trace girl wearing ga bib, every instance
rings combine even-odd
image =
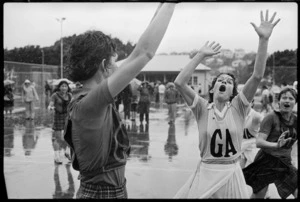
[[[249,104],[252,100],[259,84],[264,74],[266,64],[268,40],[274,27],[280,21],[278,20],[272,24],[276,13],[268,20],[268,10],[265,19],[261,11],[261,23],[258,28],[253,22],[252,24],[259,37],[259,44],[254,67],[254,71],[239,94],[237,91],[237,86],[234,75],[227,73],[222,73],[213,79],[209,93],[209,99],[208,101],[198,95],[188,86],[188,82],[195,69],[205,57],[211,56],[220,53],[221,45],[208,42],[201,48],[187,65],[180,73],[175,80],[175,85],[185,100],[187,104],[192,110],[198,124],[200,157],[201,157],[196,170],[177,193],[174,198],[248,198],[250,197],[239,161],[242,143],[245,118],[249,109]]]

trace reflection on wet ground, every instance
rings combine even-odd
[[[147,162],[149,158],[151,158],[152,157],[148,155],[148,148],[150,143],[149,140],[149,130],[148,132],[149,127],[148,124],[140,124],[138,127],[137,124],[134,120],[130,124],[126,124],[127,132],[129,136],[131,146],[130,157],[129,155],[129,160],[135,158],[139,159],[141,161]]]
[[[125,125],[130,139],[131,151],[126,167],[126,173],[128,196],[130,198],[172,198],[180,187],[185,183],[187,179],[193,172],[199,160],[198,139],[198,135],[196,123],[190,110],[180,106],[175,124],[168,124],[167,109],[161,109],[151,108],[150,119],[149,125],[144,123],[140,125],[139,121],[126,121]],[[63,158],[63,163],[58,165],[54,163],[54,154],[52,124],[52,115],[44,110],[37,110],[36,119],[31,121],[24,119],[24,114],[20,113],[4,118],[4,175],[7,194],[9,199],[49,199],[53,198],[57,199],[74,198],[79,187],[78,172],[74,170],[68,162],[67,158]],[[278,197],[278,193],[274,192],[274,198]],[[59,155],[64,157],[63,153]]]

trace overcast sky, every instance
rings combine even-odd
[[[250,22],[254,22],[258,27],[260,23],[260,11],[269,9],[269,17],[276,11],[277,13],[275,20],[280,18],[281,20],[274,29],[269,44],[268,51],[271,55],[274,51],[293,50],[297,49],[298,39],[298,8],[296,3],[279,2],[263,3],[223,3],[219,2],[209,3],[197,2],[199,3],[177,3],[174,13],[167,31],[161,44],[157,52],[160,53],[164,52],[169,53],[173,51],[179,52],[199,49],[204,44],[206,40],[219,42],[224,49],[233,49],[241,48],[248,52],[257,51],[258,37]],[[4,3],[4,34],[4,48],[11,49],[31,45],[45,47],[53,45],[55,41],[59,40],[61,35],[61,24],[55,19],[65,17],[66,19],[63,23],[63,36],[70,36],[74,34],[78,35],[88,30],[100,30],[107,34],[120,39],[125,43],[128,41],[136,43],[150,21],[159,3],[106,3]]]

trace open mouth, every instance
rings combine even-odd
[[[225,85],[221,85],[219,88],[220,93],[221,92],[225,92],[226,88],[226,86]]]
[[[285,104],[283,105],[285,108],[289,108],[291,106],[289,104]]]

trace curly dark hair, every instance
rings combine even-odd
[[[233,82],[234,86],[233,89],[233,93],[231,97],[230,98],[230,102],[238,93],[236,79],[234,75],[230,73],[221,73],[217,75],[213,80],[211,85],[209,89],[209,103],[212,103],[213,101],[213,93],[210,92],[211,89],[213,89],[216,82],[219,76],[225,74],[231,76],[233,78]]]
[[[83,34],[79,35],[75,38],[68,51],[67,58],[67,64],[64,71],[67,78],[75,82],[79,81],[83,81],[92,77],[97,71],[103,59],[106,59],[105,67],[111,59],[109,58],[116,53],[116,47],[112,40],[110,36],[106,35],[100,31],[88,31]]]
[[[60,90],[61,85],[66,84],[68,87],[68,91],[66,92],[71,92],[71,88],[69,86],[68,82],[64,80],[60,81],[59,83],[56,87],[53,92],[59,92]]]
[[[297,103],[297,93],[294,89],[289,87],[284,87],[286,88],[283,88],[280,92],[278,96],[278,101],[280,101],[282,95],[288,92],[290,92],[294,98],[296,103]]]

